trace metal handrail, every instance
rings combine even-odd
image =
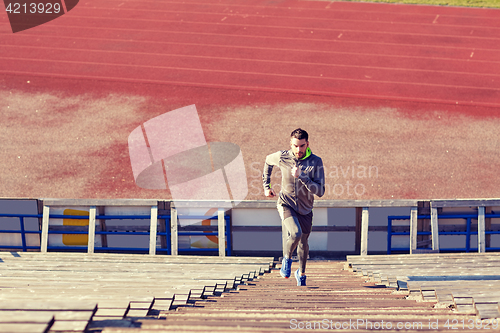
[[[0,214],[0,217],[4,217],[19,218],[20,226],[20,230],[0,230],[0,233],[12,233],[21,234],[22,245],[0,245],[0,248],[15,249],[21,249],[24,253],[29,249],[40,249],[40,246],[27,246],[26,238],[26,234],[41,234],[41,230],[33,231],[25,230],[24,221],[25,218],[42,218],[44,214]],[[170,229],[166,225],[171,223],[170,215],[158,215],[158,219],[165,220],[165,232],[156,232],[157,235],[167,237],[167,244],[166,248],[157,248],[157,252],[165,252],[170,255],[171,253],[171,236]],[[152,215],[97,215],[96,220],[133,219],[150,219]],[[147,252],[149,248],[109,247],[105,247],[101,246],[94,249],[98,251],[124,251]],[[131,232],[109,231],[95,231],[95,235],[150,235],[150,232]],[[227,244],[227,256],[231,255],[231,245],[230,217],[225,215]],[[197,235],[206,236],[218,236],[218,231],[210,232],[192,232],[186,231],[177,233],[180,236],[193,236]],[[48,246],[47,250],[85,250],[87,246]],[[85,219],[85,215],[72,215],[50,214],[48,218],[65,219]],[[49,230],[49,234],[88,234],[88,231],[79,231]],[[217,216],[197,216],[179,215],[178,219],[217,219]],[[179,249],[180,252],[217,251],[217,249],[207,248],[209,249]]]
[[[464,248],[445,248],[444,251],[461,251],[470,252],[479,250],[476,248],[471,248],[470,243],[470,235],[478,235],[478,231],[471,231],[472,219],[478,219],[478,214],[440,214],[438,219],[466,219],[466,231],[449,231],[439,232],[439,235],[466,235],[466,244]],[[405,251],[410,252],[410,248],[392,248],[392,236],[405,235],[410,235],[410,232],[392,232],[392,220],[410,220],[410,216],[403,215],[405,216],[388,216],[388,224],[387,247],[387,254],[390,254],[394,251]],[[499,218],[500,214],[491,213],[485,214],[485,218]],[[432,231],[418,231],[416,235],[431,235]],[[430,219],[431,215],[418,215],[417,219]],[[500,231],[485,231],[485,234],[500,234]],[[486,247],[487,250],[493,251],[500,250],[500,248],[492,247]]]

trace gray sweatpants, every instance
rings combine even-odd
[[[293,251],[297,248],[297,256],[298,254],[300,272],[305,274],[306,268],[306,263],[309,251],[308,240],[309,234],[304,234],[301,229],[301,227],[296,217],[292,216],[282,220],[283,252],[283,256],[291,259]],[[283,217],[282,211],[278,208],[279,214]]]

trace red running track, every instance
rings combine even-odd
[[[264,91],[333,96],[470,105],[488,107],[500,107],[500,10],[447,7],[316,1],[205,1],[83,0],[70,12],[55,20],[35,28],[13,34],[6,13],[0,14],[0,75],[32,75],[56,78],[85,79]]]

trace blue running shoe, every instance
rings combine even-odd
[[[297,281],[297,285],[300,286],[306,286],[306,275],[302,276],[300,272],[300,269],[297,269],[295,272],[295,277]]]
[[[285,257],[283,257],[282,264],[280,271],[280,275],[285,278],[289,278],[291,274],[291,271],[292,259],[289,259]]]

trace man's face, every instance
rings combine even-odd
[[[300,159],[304,157],[306,153],[307,148],[309,147],[309,142],[304,139],[298,140],[300,139],[295,138],[291,138],[290,142],[292,151],[296,158]]]

